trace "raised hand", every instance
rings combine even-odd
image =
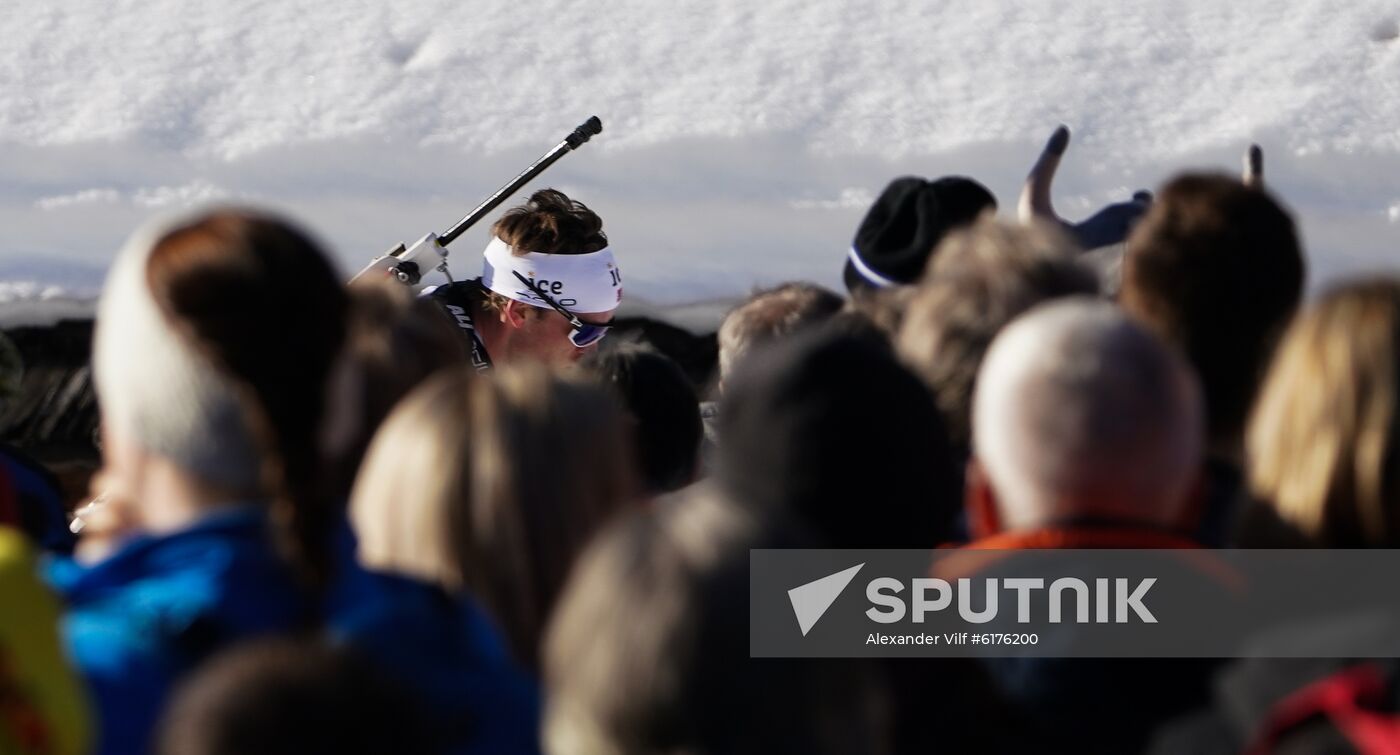
[[[1021,193],[1018,205],[1018,214],[1023,223],[1037,219],[1048,220],[1063,226],[1069,227],[1054,211],[1051,193],[1052,184],[1061,159],[1069,144],[1070,132],[1066,126],[1060,125],[1053,133],[1027,177]]]
[[[1070,139],[1069,129],[1061,124],[1052,134],[1024,182],[1018,206],[1018,213],[1021,220],[1028,223],[1034,221],[1051,222],[1063,228],[1086,250],[1121,243],[1139,218],[1145,213],[1152,200],[1151,193],[1144,191],[1137,191],[1129,201],[1107,205],[1082,222],[1074,223],[1062,219],[1054,210],[1051,192],[1054,177]]]
[[[1245,155],[1242,180],[1245,185],[1254,188],[1263,188],[1263,155],[1261,147],[1257,144],[1252,144],[1248,149]]]

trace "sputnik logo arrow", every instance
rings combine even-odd
[[[865,563],[860,564],[789,590],[788,594],[803,637],[807,635],[809,631],[820,619],[863,567]]]

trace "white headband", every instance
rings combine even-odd
[[[260,479],[260,454],[233,383],[174,328],[155,303],[148,285],[147,264],[154,245],[179,223],[150,223],[133,235],[119,254],[109,274],[98,305],[92,363],[94,382],[104,423],[112,431],[209,482],[239,490],[256,489]]]
[[[610,312],[617,308],[622,298],[621,275],[610,248],[584,254],[555,254],[532,252],[514,254],[510,246],[498,238],[494,238],[484,251],[485,261],[482,282],[486,288],[507,298],[537,307],[549,307],[547,303],[513,274],[517,272],[533,283],[558,304],[573,312],[583,314]]]
[[[849,250],[848,255],[849,260],[864,279],[876,288],[887,288],[900,286],[900,283],[881,274],[869,266],[861,257],[853,245]]]

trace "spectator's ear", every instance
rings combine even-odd
[[[964,503],[969,531],[970,539],[975,540],[986,538],[998,533],[1002,528],[999,515],[996,494],[975,456],[967,462],[965,477]]]

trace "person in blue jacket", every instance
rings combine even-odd
[[[405,575],[349,567],[333,592],[327,628],[333,638],[359,651],[391,678],[413,692],[443,752],[488,755],[532,755],[539,752],[538,731],[541,714],[539,683],[513,660],[497,627],[469,595],[452,593],[437,584]]]
[[[96,502],[85,509],[86,525],[75,558],[50,561],[46,574],[67,603],[62,629],[69,653],[86,679],[98,716],[99,753],[144,753],[174,684],[216,651],[254,636],[296,630],[314,621],[316,606],[310,597],[328,578],[330,524],[335,510],[316,482],[321,470],[318,445],[327,379],[342,344],[346,295],[328,259],[307,236],[282,220],[242,210],[218,210],[141,230],[114,263],[99,304],[92,365],[102,418],[104,467],[95,482]]]

